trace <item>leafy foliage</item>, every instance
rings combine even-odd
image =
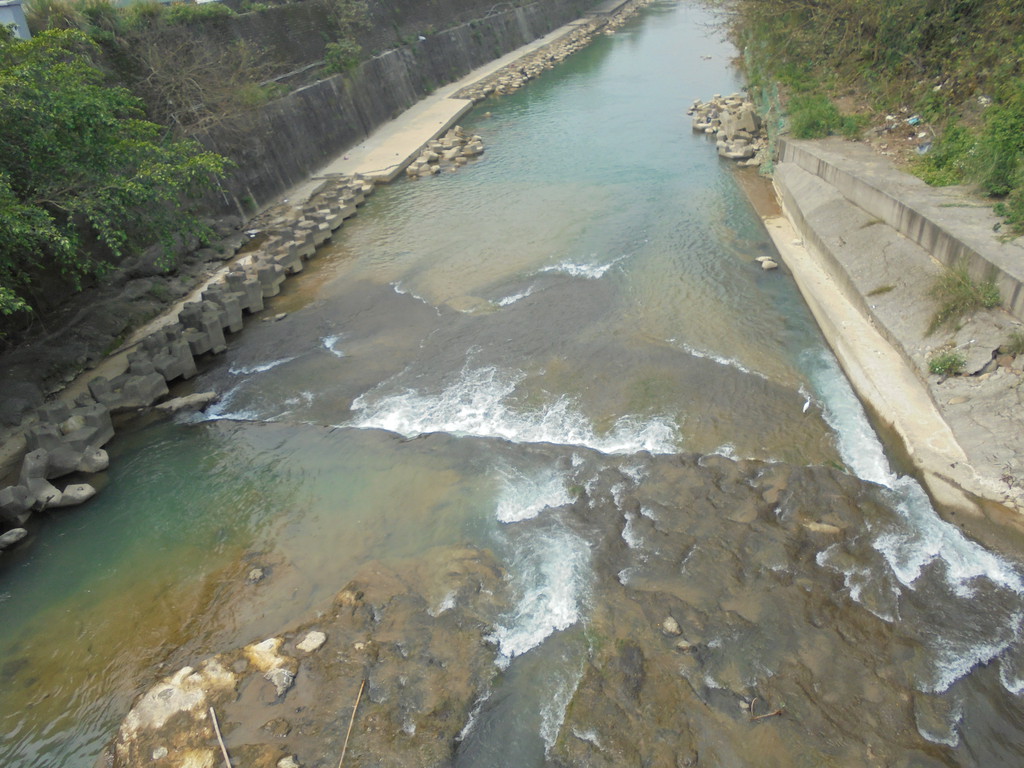
[[[142,100],[148,119],[172,128],[178,135],[199,136],[214,126],[231,126],[233,121],[280,94],[280,88],[262,85],[271,75],[274,68],[262,51],[242,40],[215,45],[194,32],[197,25],[218,25],[235,13],[221,3],[163,5],[155,0],[142,0],[123,7],[114,6],[111,0],[31,0],[27,15],[32,29],[73,28],[82,30],[101,48],[103,65]]]
[[[917,161],[912,170],[927,183],[934,186],[946,186],[963,182],[969,176],[972,159],[977,142],[973,135],[960,124],[953,122],[947,128],[943,136],[935,144],[930,152]]]
[[[6,36],[0,40],[0,90],[5,104],[0,123],[0,315],[28,309],[33,276],[41,269],[56,267],[76,285],[82,276],[104,270],[109,260],[122,256],[129,247],[159,240],[169,245],[176,234],[196,234],[203,230],[197,217],[185,207],[185,201],[205,189],[224,171],[225,160],[191,141],[170,140],[162,127],[142,119],[141,103],[125,89],[108,85],[91,60],[96,48],[81,31],[54,29],[25,42]],[[101,248],[82,249],[85,241],[98,243]]]
[[[826,125],[832,132],[845,132],[821,99],[853,86],[872,99],[877,110],[890,112],[905,106],[918,113],[940,138],[914,170],[931,184],[974,182],[992,196],[1004,198],[998,209],[1018,231],[1024,231],[1024,20],[1019,0],[796,0],[734,0],[731,31],[740,48],[746,51],[747,70],[755,69],[754,85],[773,79],[782,83],[793,97],[790,106],[794,134],[805,129],[818,136]],[[816,97],[813,109],[796,97]]]
[[[929,334],[946,323],[954,322],[980,309],[998,307],[1001,303],[1001,298],[997,287],[993,281],[976,282],[971,278],[966,263],[961,263],[954,267],[946,269],[936,281],[931,290],[932,296],[938,300],[940,306],[933,318],[929,331]]]
[[[1024,331],[1020,330],[1015,330],[1010,333],[1006,348],[1007,353],[1016,356],[1014,357],[1024,354]]]
[[[929,364],[929,371],[933,374],[943,376],[950,376],[960,373],[964,368],[966,364],[966,360],[963,355],[955,351],[947,351],[938,354],[930,359]]]
[[[357,32],[369,25],[369,11],[366,3],[361,0],[321,0],[334,27],[332,35],[335,39],[327,43],[325,49],[325,67],[328,72],[339,73],[348,71],[358,65],[362,54],[361,46],[356,42]]]
[[[853,138],[863,129],[863,121],[856,116],[842,115],[831,99],[822,94],[801,94],[793,96],[788,105],[790,131],[794,137],[803,139],[824,137],[836,133]]]
[[[1024,150],[1024,87],[1015,82],[1014,87],[1007,89],[1001,102],[992,105],[986,113],[984,127],[978,140],[978,178],[983,187],[990,195],[1005,196],[1019,186],[1021,161]]]

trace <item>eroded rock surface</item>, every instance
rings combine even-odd
[[[998,570],[972,571],[985,558],[942,521],[915,522],[895,510],[891,492],[836,470],[691,455],[611,457],[576,448],[569,457],[558,446],[503,446],[500,441],[489,446],[536,466],[563,470],[572,500],[507,525],[520,544],[554,538],[578,539],[587,557],[580,620],[548,636],[542,645],[508,651],[500,639],[521,598],[491,552],[446,546],[396,564],[371,563],[337,593],[331,606],[313,621],[182,670],[148,692],[125,721],[115,745],[116,766],[184,766],[213,753],[217,744],[204,711],[215,706],[229,751],[247,766],[275,766],[290,758],[305,766],[336,762],[360,684],[367,681],[345,764],[407,767],[477,765],[505,735],[503,720],[537,713],[505,706],[522,693],[503,689],[512,680],[549,699],[548,679],[529,670],[555,669],[573,680],[552,730],[533,735],[550,766],[975,765],[962,755],[985,746],[1024,712],[1010,688],[1024,666],[1013,639],[1024,601]],[[988,702],[972,709],[970,729],[961,721],[969,700]],[[434,449],[457,438],[437,434],[428,438]],[[549,667],[534,664],[550,645]]]
[[[502,590],[502,573],[489,553],[469,548],[439,550],[416,562],[397,568],[372,563],[338,593],[329,613],[312,623],[185,668],[159,682],[142,697],[123,722],[113,747],[114,765],[189,768],[222,764],[209,710],[213,706],[230,754],[247,766],[272,768],[281,764],[319,765],[326,755],[338,760],[351,711],[362,681],[367,680],[359,711],[360,737],[351,742],[346,762],[352,765],[442,766],[450,758],[453,742],[466,721],[475,698],[496,672],[493,649],[483,639],[496,614],[495,596]]]

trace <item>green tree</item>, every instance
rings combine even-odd
[[[30,309],[32,277],[43,270],[59,269],[76,287],[83,276],[103,271],[130,247],[160,241],[169,247],[176,235],[193,236],[204,231],[199,219],[186,203],[210,187],[225,168],[226,160],[190,140],[173,140],[164,128],[142,119],[141,103],[124,88],[109,85],[92,60],[97,48],[78,30],[50,30],[24,42],[6,34],[0,36],[0,296],[0,316]]]

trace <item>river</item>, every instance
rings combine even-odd
[[[483,102],[462,123],[486,140],[486,155],[455,173],[383,186],[271,304],[281,321],[250,320],[223,355],[207,362],[193,388],[222,392],[222,400],[197,418],[141,424],[109,445],[113,464],[99,496],[82,508],[49,514],[34,532],[35,539],[0,562],[0,765],[29,767],[94,766],[132,702],[163,673],[309,620],[369,562],[419,574],[451,547],[472,547],[491,554],[503,574],[492,620],[482,631],[494,676],[472,696],[450,759],[458,766],[627,765],[1020,765],[1024,760],[1024,599],[1021,563],[987,551],[938,518],[914,480],[897,475],[784,269],[765,273],[754,259],[775,251],[732,174],[703,136],[691,134],[685,108],[696,98],[735,91],[739,82],[713,12],[695,3],[657,1],[613,36],[604,37],[514,95]],[[457,600],[424,576],[422,588],[440,615]],[[683,647],[660,623],[669,614],[677,620]],[[254,567],[266,575],[257,585],[245,582]],[[415,711],[402,728],[416,733]]]

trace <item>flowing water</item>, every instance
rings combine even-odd
[[[251,322],[194,385],[224,393],[221,401],[198,418],[153,424],[116,438],[107,486],[88,506],[47,516],[31,542],[0,563],[0,765],[92,766],[135,697],[161,675],[213,652],[252,642],[312,616],[366,563],[426,563],[438,548],[469,545],[493,552],[505,573],[499,611],[485,633],[495,669],[492,685],[475,693],[451,758],[457,766],[626,765],[1020,765],[1024,757],[1023,577],[1020,565],[985,550],[939,520],[915,481],[895,473],[787,274],[761,271],[755,257],[774,252],[759,221],[705,137],[692,135],[684,109],[695,98],[737,90],[737,80],[711,11],[690,3],[657,2],[615,35],[603,38],[513,96],[482,103],[462,124],[486,140],[484,159],[452,174],[383,187],[271,305],[281,322]],[[654,651],[669,613],[696,649]],[[791,713],[753,725],[740,709],[773,696]],[[614,680],[628,681],[633,710],[606,711]],[[675,762],[651,762],[670,732]],[[436,616],[458,601],[451,592],[432,596]],[[648,737],[642,727],[667,713],[681,713]],[[258,586],[244,584],[254,565],[269,574]],[[689,687],[670,695],[669,678]]]

